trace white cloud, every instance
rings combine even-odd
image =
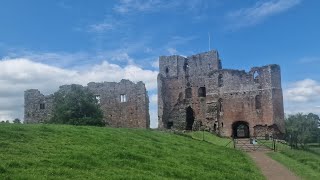
[[[178,54],[178,51],[174,48],[168,48],[167,51],[168,51],[170,55],[174,55]]]
[[[279,14],[288,10],[299,4],[302,0],[265,0],[263,1],[259,0],[254,6],[246,8],[231,12],[227,14],[227,17],[231,22],[230,28],[239,28],[254,25],[259,23],[269,17],[274,15]]]
[[[103,22],[101,23],[100,23],[89,25],[88,30],[90,32],[102,33],[107,31],[112,30],[114,29],[114,25],[110,23]]]
[[[84,70],[78,70],[61,68],[49,65],[23,58],[17,58],[15,59],[5,59],[0,62],[0,120],[13,119],[17,117],[22,119],[23,115],[23,92],[27,89],[38,89],[45,94],[50,94],[56,91],[60,85],[73,83],[85,85],[89,82],[94,81],[94,82],[111,81],[119,81],[122,79],[129,79],[135,82],[142,81],[146,84],[148,91],[155,90],[157,87],[157,71],[146,70],[134,65],[128,65],[124,67],[104,61],[100,64],[95,65]]]
[[[284,95],[287,101],[296,102],[308,102],[318,100],[320,99],[320,84],[314,80],[310,79],[305,79],[305,80],[294,82],[289,88],[285,90]]]
[[[151,65],[152,67],[158,69],[159,67],[159,59],[156,60],[151,63]]]
[[[301,112],[308,113],[310,112],[320,114],[319,101],[320,103],[320,83],[314,80],[310,79],[303,79],[305,80],[298,81],[291,84],[286,88],[284,90],[284,100],[286,113],[290,114],[295,113]]]
[[[150,98],[150,103],[154,105],[157,105],[158,103],[158,95],[156,94],[152,94]]]
[[[119,3],[116,4],[113,9],[116,12],[121,14],[125,14],[135,12],[154,12],[159,11],[165,9],[181,7],[183,10],[194,11],[195,11],[204,6],[208,3],[207,2],[203,0],[119,0]]]

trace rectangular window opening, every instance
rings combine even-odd
[[[41,110],[45,109],[45,104],[43,103],[40,104],[40,108]]]
[[[121,94],[120,97],[120,102],[127,102],[127,99],[126,94]]]

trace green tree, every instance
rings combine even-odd
[[[69,89],[65,90],[61,90],[55,93],[54,96],[53,115],[49,122],[52,123],[65,124],[80,125],[103,126],[105,125],[103,121],[103,114],[97,101],[95,97],[88,89],[83,87],[79,85],[71,85]]]
[[[300,113],[293,115],[289,115],[286,119],[285,124],[286,122],[286,137],[289,142],[291,146],[296,147],[300,146],[304,148],[307,142],[308,143],[313,142],[317,142],[317,138],[319,134],[318,124],[319,120],[319,116],[315,114],[311,113],[307,114],[307,115]]]
[[[13,120],[13,123],[16,124],[21,124],[21,120],[18,118],[17,118]]]

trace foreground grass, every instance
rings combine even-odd
[[[213,144],[220,146],[233,148],[233,143],[232,139],[228,138],[221,138],[217,136],[211,134],[211,133],[204,131],[206,132],[199,131],[195,131],[197,132],[192,132],[190,133],[191,137],[198,140],[202,140],[210,143]]]
[[[78,126],[46,125],[26,125],[0,124],[0,179],[264,179],[259,171],[248,157],[243,153],[233,149],[218,146],[165,132],[147,130],[129,129],[120,129]]]
[[[287,145],[286,149],[282,144],[281,151],[277,152],[273,152],[268,154],[269,156],[278,161],[287,167],[296,174],[301,177],[305,179],[309,179],[311,180],[316,179],[320,179],[320,155],[318,154],[302,150],[300,150],[290,149]]]

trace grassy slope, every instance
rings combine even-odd
[[[278,161],[287,167],[296,174],[301,177],[305,179],[309,179],[311,180],[316,179],[320,179],[320,155],[316,153],[300,150],[293,150],[289,148],[291,147],[284,145],[280,145],[279,152],[275,152],[267,154],[270,156],[274,159]]]
[[[94,127],[81,127],[54,125],[22,125],[0,124],[0,179],[119,179],[264,179],[257,168],[253,165],[251,161],[244,153],[232,149],[214,145],[189,138],[163,132],[147,130],[102,128]]]

